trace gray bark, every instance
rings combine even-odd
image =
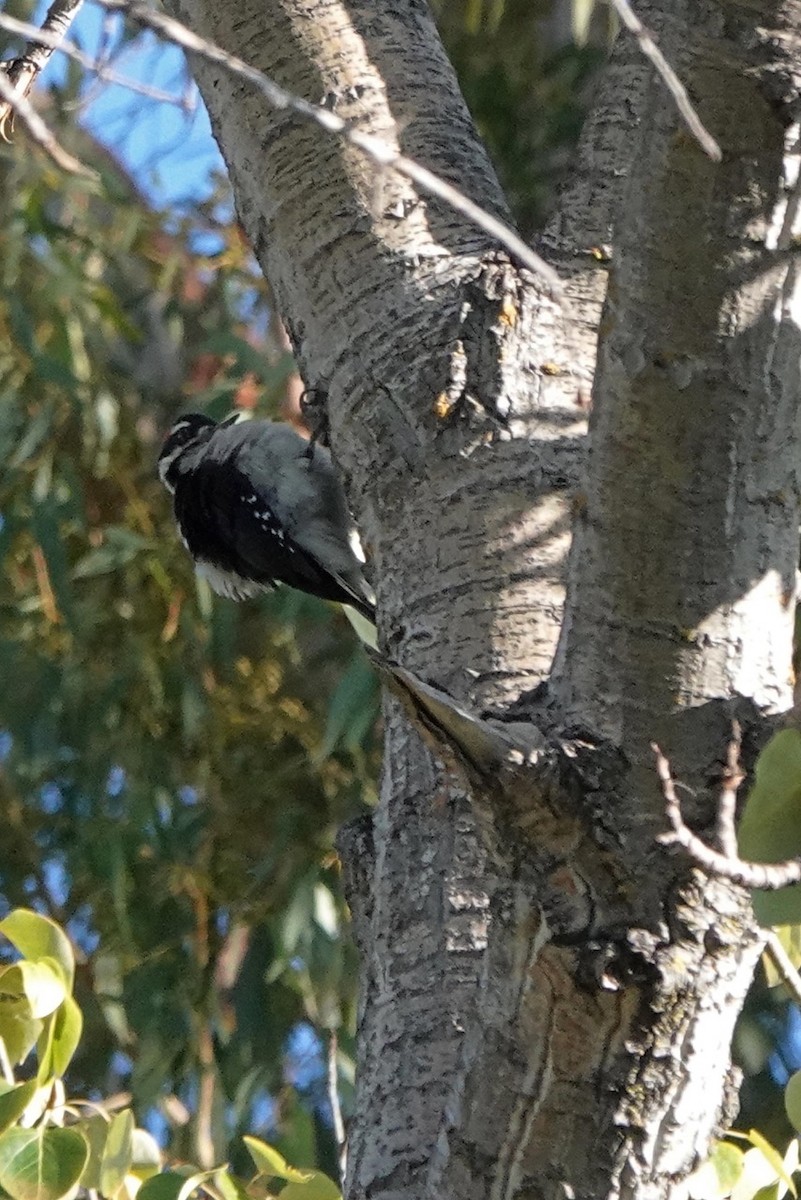
[[[786,706],[797,531],[797,337],[788,176],[798,6],[758,4],[742,11],[666,0],[661,26],[665,48],[724,147],[724,167],[712,168],[683,132],[663,89],[622,44],[584,139],[577,173],[543,242],[569,279],[569,306],[562,312],[480,232],[313,127],[266,108],[261,97],[202,61],[195,68],[233,179],[240,216],[276,292],[308,385],[326,385],[333,443],[373,562],[385,653],[439,688],[438,698],[394,686],[386,702],[386,754],[381,800],[371,827],[348,831],[342,840],[362,969],[357,1108],[350,1128],[349,1200],[503,1200],[564,1196],[670,1197],[731,1113],[730,1036],[759,948],[741,893],[702,878],[656,844],[662,805],[644,750],[657,735],[699,791],[698,817],[709,818],[704,787],[736,710],[758,737],[764,709]],[[505,205],[424,5],[417,0],[244,0],[172,0],[176,15],[299,93],[384,136],[501,215]],[[584,417],[599,328],[602,335],[592,457],[581,487]],[[551,689],[543,689],[562,622],[565,557],[572,515],[579,515],[566,620]],[[615,286],[601,321],[607,273],[592,248],[611,244]],[[492,708],[496,724],[469,714]]]
[[[790,705],[791,651],[798,546],[799,380],[798,282],[793,242],[797,229],[798,126],[791,121],[797,39],[759,36],[751,13],[722,37],[716,13],[709,9],[689,40],[678,16],[664,29],[664,43],[683,70],[697,104],[722,139],[725,160],[719,167],[701,158],[667,104],[658,104],[658,84],[634,143],[639,169],[622,196],[625,221],[620,223],[594,397],[591,469],[575,523],[571,595],[552,683],[564,706],[642,759],[650,740],[668,737],[671,710],[697,708],[738,695],[750,697],[761,709],[782,711]],[[693,722],[683,721],[684,754]],[[700,723],[699,755],[707,732]]]

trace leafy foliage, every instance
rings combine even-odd
[[[64,179],[21,144],[0,149],[0,678],[0,808],[3,818],[0,889],[5,910],[32,904],[61,923],[81,950],[74,987],[88,1029],[69,1067],[71,1086],[86,1095],[126,1088],[170,1151],[206,1164],[221,1159],[243,1129],[271,1129],[296,1162],[336,1162],[320,1060],[330,1031],[339,1031],[339,1063],[346,1092],[352,1069],[355,979],[354,955],[342,933],[344,909],[332,843],[336,828],[372,800],[378,758],[374,738],[377,686],[341,615],[321,603],[283,591],[244,607],[215,599],[194,577],[154,470],[160,435],[177,411],[193,406],[220,416],[236,403],[274,414],[282,403],[291,364],[270,322],[270,297],[246,250],[223,187],[191,217],[170,219],[148,207],[118,168],[77,130],[65,125],[61,138],[102,171],[99,184]],[[63,1000],[57,1029],[44,1010],[17,1022],[9,1043],[19,1055],[44,1036],[35,1022],[48,1021],[53,1041],[40,1046],[42,1071],[58,1075],[78,1030],[77,1010]],[[46,1007],[67,987],[43,954],[35,968],[17,966],[5,982],[20,1000],[35,994]],[[303,1071],[292,1048],[298,1029],[309,1029]],[[25,1094],[0,1095],[8,1121]]]
[[[740,853],[744,858],[761,862],[779,862],[801,854],[801,733],[793,729],[786,729],[776,733],[760,755],[755,769],[755,778],[741,822],[738,837]],[[753,897],[754,908],[758,918],[764,925],[791,925],[801,923],[801,884],[774,892],[755,893]]]
[[[708,1161],[687,1180],[690,1200],[756,1200],[780,1200],[788,1193],[796,1200],[797,1188],[794,1179],[799,1167],[799,1142],[795,1137],[791,1140],[783,1156],[757,1131],[752,1129],[747,1134],[731,1133],[729,1137],[748,1144],[748,1149],[744,1150],[728,1141],[717,1143]]]
[[[738,831],[738,849],[744,859],[760,862],[781,862],[801,853],[801,732],[787,728],[776,733],[764,748],[756,763],[754,783],[749,793]],[[755,914],[762,925],[773,926],[791,964],[798,966],[801,962],[801,886],[797,885],[770,892],[753,892],[752,897]],[[801,1111],[799,1096],[801,1077],[797,1071],[790,1074],[784,1088],[784,1109],[791,1126],[800,1130]],[[768,987],[775,988],[784,981],[767,955],[763,964]]]
[[[0,1096],[3,1126],[0,1130],[0,1190],[12,1200],[65,1200],[79,1188],[109,1200],[188,1200],[199,1191],[213,1200],[228,1200],[249,1195],[254,1200],[267,1200],[275,1194],[264,1182],[265,1178],[286,1181],[281,1193],[289,1200],[342,1200],[338,1187],[320,1171],[304,1171],[290,1166],[274,1148],[254,1138],[246,1139],[258,1176],[249,1182],[234,1176],[226,1166],[201,1171],[191,1166],[162,1171],[162,1158],[158,1146],[145,1130],[135,1128],[133,1113],[127,1107],[114,1113],[104,1103],[65,1099],[63,1075],[77,1047],[81,1018],[71,991],[75,966],[69,942],[56,924],[31,910],[15,910],[0,926],[0,930],[24,956],[0,970],[0,1058],[5,1076]],[[26,1065],[34,1044],[15,1052],[16,1024],[38,1027],[36,1075],[24,1082],[18,1082],[12,1068]],[[24,990],[17,985],[27,979]]]

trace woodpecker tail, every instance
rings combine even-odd
[[[366,615],[369,611],[366,605],[357,608],[349,604],[342,604],[344,614],[363,643],[372,650],[377,651],[377,630],[374,620],[374,609],[372,616]]]

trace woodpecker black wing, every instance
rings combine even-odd
[[[267,496],[278,522],[292,542],[312,564],[347,593],[350,604],[374,621],[374,596],[363,574],[358,536],[348,509],[343,489],[328,451],[301,438],[289,425],[263,422],[253,426],[253,436],[248,436],[247,426],[230,431],[231,441],[241,438],[241,447],[235,454],[237,466],[253,484],[256,492]]]
[[[218,426],[201,447],[186,450],[179,460],[174,493],[175,514],[183,537],[199,568],[215,589],[234,598],[242,598],[282,581],[323,598],[351,605],[371,622],[375,618],[373,598],[347,536],[353,527],[339,482],[326,451],[309,445],[288,426],[262,422],[247,422],[231,427]]]

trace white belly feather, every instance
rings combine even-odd
[[[198,561],[196,565],[196,573],[207,582],[214,592],[224,597],[234,600],[242,600],[251,598],[265,591],[271,590],[270,584],[265,585],[245,578],[232,571],[226,571],[208,562]]]

